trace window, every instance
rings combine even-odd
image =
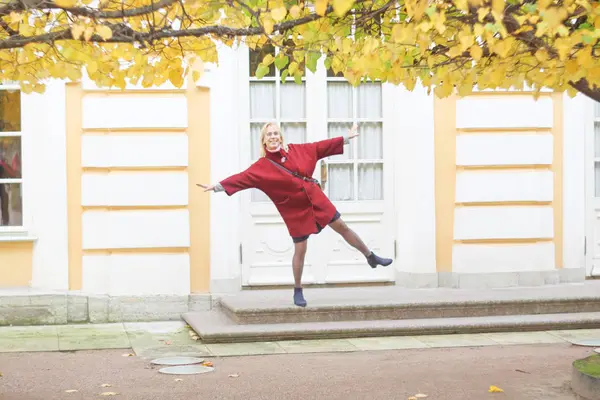
[[[383,200],[383,125],[382,102],[382,87],[380,82],[373,82],[363,83],[355,88],[345,81],[343,77],[335,76],[332,70],[327,70],[327,117],[329,137],[344,136],[356,121],[359,125],[360,136],[349,143],[344,154],[330,158],[328,165],[328,197],[333,201]]]
[[[594,107],[594,163],[595,193],[595,197],[600,197],[600,103],[595,102]]]
[[[259,156],[260,147],[259,141],[261,127],[268,122],[277,122],[287,143],[304,143],[306,139],[306,83],[304,75],[301,83],[296,83],[293,78],[286,78],[282,84],[281,75],[282,71],[277,70],[273,64],[270,65],[269,72],[260,80],[255,77],[255,72],[259,64],[267,54],[271,54],[275,57],[277,53],[272,46],[266,45],[259,51],[250,51],[250,125],[252,157],[255,161]],[[252,202],[259,202],[270,201],[262,191],[252,189]],[[304,64],[299,67],[304,69]]]
[[[22,153],[21,130],[21,94],[19,90],[8,90],[0,88],[0,227],[19,227],[23,225],[22,179],[21,162]]]

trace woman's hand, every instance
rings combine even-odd
[[[359,135],[358,131],[358,127],[357,123],[354,123],[352,127],[349,131],[349,135],[348,138],[351,139],[352,139],[358,136]]]
[[[214,191],[214,186],[212,185],[196,184],[196,185],[205,189],[204,191],[206,192],[209,191]]]

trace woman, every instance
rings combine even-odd
[[[333,155],[343,154],[343,146],[358,135],[356,123],[351,129],[348,138],[339,137],[312,143],[286,145],[279,128],[276,123],[267,123],[262,128],[260,138],[261,157],[247,169],[226,179],[215,185],[199,185],[207,191],[224,192],[230,196],[239,191],[254,188],[261,190],[272,200],[283,219],[295,245],[295,250],[292,263],[295,284],[293,300],[295,305],[305,307],[307,303],[303,295],[301,282],[308,237],[312,234],[317,234],[327,225],[342,236],[346,242],[361,252],[366,258],[369,265],[373,268],[390,265],[393,260],[379,257],[369,250],[359,236],[344,223],[335,207],[322,191],[317,181],[311,178],[318,160]]]

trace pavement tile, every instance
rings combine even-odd
[[[589,339],[600,339],[600,329],[579,329],[575,330],[557,330],[547,331],[548,334],[555,336],[570,342],[571,341]]]
[[[182,321],[160,321],[156,322],[128,322],[124,323],[124,327],[127,332],[145,332],[153,334],[164,334],[175,333],[185,329],[186,323]]]
[[[324,339],[320,340],[309,340],[281,341],[277,343],[288,353],[309,353],[342,352],[350,352],[360,350],[347,339]]]
[[[451,334],[449,335],[430,335],[414,336],[414,338],[425,344],[429,347],[442,347],[446,348],[457,347],[465,347],[488,346],[496,345],[498,344],[491,339],[481,334]]]
[[[212,344],[205,345],[213,356],[231,356],[254,355],[283,354],[286,352],[279,344],[281,342],[252,342],[250,343],[234,343]]]
[[[348,339],[349,342],[360,350],[382,350],[405,349],[410,349],[427,348],[428,346],[413,337],[403,336],[397,337],[380,337],[364,338]]]
[[[133,346],[134,353],[140,358],[151,359],[162,357],[189,356],[187,357],[206,357],[211,356],[211,354],[205,345],[201,344],[183,345],[173,345],[151,346],[138,345]]]
[[[129,349],[131,345],[122,323],[116,323],[114,324],[67,325],[58,326],[58,334],[59,350],[64,351],[102,349]]]
[[[59,351],[58,336],[57,326],[28,326],[26,327],[0,327],[0,352],[23,352],[46,351]]]
[[[502,345],[521,344],[541,344],[564,343],[564,340],[558,337],[545,332],[501,332],[497,333],[484,333],[483,335]]]

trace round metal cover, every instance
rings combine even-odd
[[[152,364],[159,365],[169,365],[174,366],[194,364],[201,364],[204,360],[200,358],[192,357],[161,357],[163,358],[158,358],[151,361]]]
[[[166,374],[181,375],[185,375],[200,374],[214,371],[214,367],[208,367],[201,365],[186,365],[184,366],[174,366],[162,368],[158,371],[161,373]]]
[[[571,341],[572,345],[591,347],[600,347],[600,339],[586,339],[584,340],[577,340]]]

